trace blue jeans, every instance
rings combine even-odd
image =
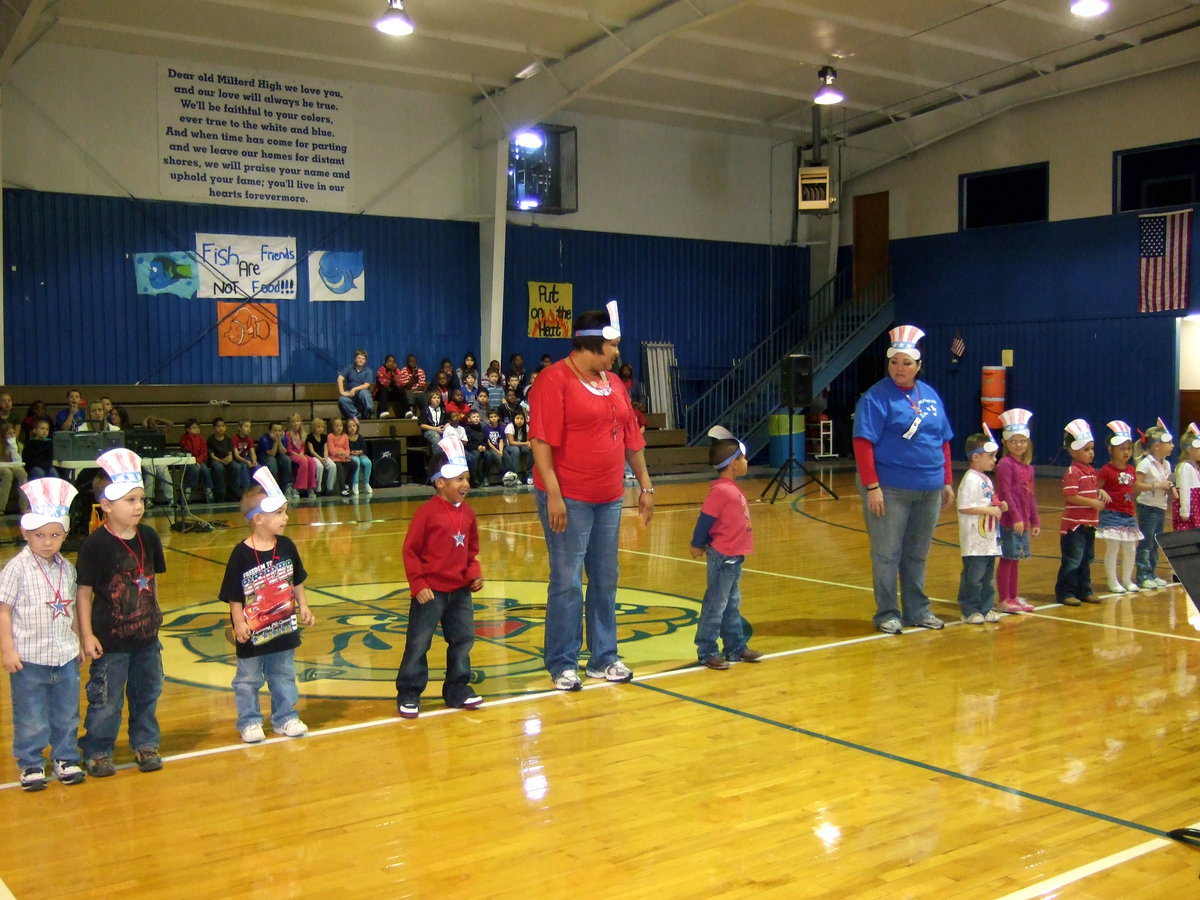
[[[43,751],[49,744],[52,759],[75,762],[80,759],[78,742],[80,677],[78,663],[73,659],[62,666],[48,666],[25,662],[21,670],[10,674],[13,729],[13,753],[21,769],[44,766]]]
[[[520,447],[508,445],[504,451],[506,471],[514,472],[519,474],[523,471],[527,476],[533,473],[533,458],[531,449],[527,447]]]
[[[362,390],[350,397],[338,397],[338,406],[344,418],[371,418],[374,414],[374,401],[369,390]]]
[[[545,491],[537,490],[537,505],[545,536],[549,560],[549,585],[545,620],[544,659],[547,669],[554,678],[566,670],[576,671],[583,638],[583,619],[586,615],[586,635],[591,667],[599,670],[618,659],[616,628],[616,594],[618,578],[618,539],[622,500],[593,504],[565,498],[567,521],[565,530],[559,534],[551,530],[548,515],[548,497]],[[588,577],[586,608],[582,581],[585,570]]]
[[[860,482],[859,487],[870,546],[876,611],[873,620],[876,626],[890,619],[900,619],[905,626],[913,625],[930,614],[930,601],[924,589],[925,565],[934,530],[940,516],[943,493],[941,489],[927,491],[882,487],[885,510],[884,516],[875,516],[867,506],[867,492]],[[899,578],[900,595],[897,599],[897,577]]]
[[[1079,526],[1060,536],[1061,562],[1055,588],[1056,601],[1061,602],[1065,597],[1072,596],[1082,600],[1091,595],[1090,566],[1094,557],[1095,528],[1091,526]]]
[[[965,618],[975,613],[986,614],[992,610],[995,599],[995,584],[994,580],[995,556],[963,556],[963,564],[958,593],[958,601],[962,615]]]
[[[701,661],[718,654],[718,635],[723,643],[725,656],[732,659],[747,645],[740,612],[740,579],[745,556],[726,556],[709,547],[707,551],[707,584],[695,640],[698,657]]]
[[[436,628],[440,622],[447,645],[446,665],[442,691],[446,705],[457,705],[472,694],[469,686],[471,673],[470,654],[474,640],[474,606],[469,586],[448,592],[434,591],[434,598],[423,604],[413,598],[410,603],[404,653],[396,678],[398,702],[418,700],[428,684],[428,654]]]
[[[234,460],[227,464],[211,459],[209,463],[212,477],[214,493],[217,500],[238,498],[249,487],[250,479],[248,467],[243,463]]]
[[[184,490],[189,491],[196,487],[199,480],[205,491],[208,492],[212,490],[212,479],[210,470],[207,464],[198,464],[185,465],[185,471],[183,483]]]
[[[129,739],[133,750],[157,749],[160,741],[160,732],[156,714],[156,705],[162,689],[162,644],[156,640],[131,653],[108,652],[91,662],[89,679],[85,689],[88,705],[84,723],[85,732],[79,744],[86,758],[109,757],[113,754],[121,723],[125,696],[129,698]]]
[[[1156,538],[1164,531],[1165,510],[1142,503],[1136,503],[1138,526],[1144,536],[1137,546],[1135,561],[1138,584],[1145,580],[1154,578],[1159,556],[1159,549]]]
[[[294,665],[294,648],[249,658],[238,658],[236,673],[232,682],[237,712],[237,727],[239,731],[251,724],[261,724],[263,720],[259,704],[259,692],[265,681],[271,696],[271,723],[274,728],[279,729],[289,720],[298,717],[295,708],[299,698]]]
[[[260,457],[262,464],[266,466],[282,489],[294,482],[292,461],[287,455],[282,453],[276,456],[264,455]]]

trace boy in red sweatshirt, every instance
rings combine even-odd
[[[396,678],[398,714],[405,719],[419,716],[420,698],[428,682],[427,656],[436,626],[440,621],[447,646],[447,660],[442,692],[446,706],[473,710],[484,702],[470,686],[471,665],[469,655],[474,639],[473,594],[484,586],[478,559],[479,543],[476,518],[465,500],[470,487],[469,471],[462,442],[454,435],[439,441],[440,455],[432,470],[437,494],[419,508],[411,521],[402,549],[411,598],[404,653]]]

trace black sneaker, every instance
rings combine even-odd
[[[43,768],[39,766],[26,768],[22,771],[20,777],[20,785],[23,791],[34,792],[44,790],[47,786],[47,781]]]
[[[419,715],[419,700],[411,699],[398,700],[397,707],[397,711],[399,716],[406,719],[416,719]]]
[[[473,691],[469,690],[465,695],[452,701],[447,700],[445,705],[455,708],[465,709],[469,710],[478,708],[484,703],[483,698],[478,695]]]

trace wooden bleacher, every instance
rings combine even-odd
[[[13,396],[15,408],[23,412],[34,399],[44,400],[51,415],[62,407],[68,390],[78,389],[86,401],[106,396],[127,411],[132,421],[139,424],[149,415],[173,422],[166,430],[167,444],[176,444],[184,430],[183,422],[190,417],[199,420],[206,435],[213,417],[224,417],[232,433],[241,419],[252,420],[256,438],[270,422],[286,420],[291,413],[299,413],[307,426],[315,416],[327,419],[339,415],[336,384],[331,382],[255,385],[240,384],[124,385],[57,385],[9,386],[5,388]],[[706,446],[688,447],[684,430],[666,429],[664,413],[647,413],[646,438],[646,460],[652,475],[708,471]],[[404,480],[421,480],[428,451],[416,421],[402,418],[360,420],[360,431],[365,438],[389,438],[398,442]]]

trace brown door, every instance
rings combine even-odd
[[[853,200],[853,274],[854,290],[856,294],[889,264],[889,197],[887,191],[855,196]]]

